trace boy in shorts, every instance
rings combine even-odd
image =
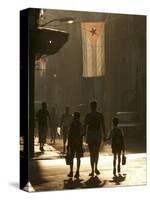
[[[74,118],[70,126],[68,138],[68,144],[67,149],[70,153],[71,157],[70,172],[68,175],[68,177],[73,177],[73,161],[75,156],[76,156],[77,162],[77,167],[76,172],[74,177],[77,178],[79,178],[80,174],[79,175],[80,165],[80,159],[83,155],[83,151],[82,147],[83,141],[82,129],[82,125],[80,121],[80,114],[79,112],[75,112],[74,114]]]

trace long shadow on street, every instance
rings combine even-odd
[[[96,177],[92,177],[88,179],[88,180],[84,182],[84,180],[82,179],[78,179],[72,180],[74,179],[70,178],[66,180],[64,180],[64,189],[73,189],[77,188],[75,189],[84,188],[93,188],[102,187],[104,186],[106,182],[105,180],[103,181],[102,181],[97,177],[99,176],[94,176]]]
[[[120,185],[121,182],[125,181],[126,177],[126,174],[121,175],[120,173],[118,176],[115,176],[112,178],[113,179],[108,182],[113,182],[117,185]]]

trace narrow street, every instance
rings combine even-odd
[[[111,152],[110,145],[107,144],[103,150],[100,154],[99,161],[99,165],[100,175],[92,178],[89,176],[90,170],[90,159],[87,152],[81,160],[80,178],[78,179],[66,177],[69,172],[69,166],[67,166],[65,162],[64,155],[60,151],[56,150],[53,146],[49,145],[44,146],[45,151],[43,153],[39,151],[39,147],[37,143],[35,146],[35,156],[30,162],[30,167],[29,171],[30,177],[30,182],[26,185],[25,190],[32,191],[30,192],[37,191],[59,190],[68,189],[91,188],[104,187],[125,186],[142,185],[146,184],[146,153],[131,153],[127,152],[126,157],[127,155],[127,164],[124,166],[122,166],[121,174],[115,177],[114,177],[112,172],[113,164],[113,158]],[[76,161],[74,158],[74,172],[75,174]]]

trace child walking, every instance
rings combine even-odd
[[[76,172],[74,177],[77,178],[79,178],[80,174],[79,175],[80,165],[80,159],[83,155],[82,142],[83,144],[82,126],[80,120],[80,114],[79,112],[75,112],[74,114],[74,118],[70,126],[69,134],[68,139],[68,144],[67,149],[70,153],[71,157],[70,172],[68,175],[68,177],[73,177],[73,161],[75,156],[76,156],[77,162],[77,167]]]
[[[118,159],[117,171],[120,175],[121,169],[120,165],[121,163],[121,154],[122,152],[124,156],[125,151],[124,136],[120,128],[118,128],[119,119],[116,117],[114,117],[112,123],[113,121],[113,128],[110,133],[110,135],[106,140],[112,139],[111,140],[111,145],[113,156],[113,173],[115,177],[116,175],[116,167],[117,157]]]

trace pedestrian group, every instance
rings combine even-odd
[[[90,107],[91,111],[86,115],[83,123],[81,123],[80,118],[80,112],[75,112],[72,117],[70,113],[70,107],[66,105],[65,112],[61,118],[60,126],[62,131],[63,141],[63,152],[66,153],[66,157],[67,161],[70,166],[70,171],[67,177],[71,177],[80,178],[80,172],[81,156],[82,158],[84,153],[83,146],[83,138],[86,137],[86,143],[88,144],[88,148],[90,153],[90,157],[91,171],[88,176],[94,177],[95,173],[97,175],[101,174],[98,168],[98,164],[100,147],[102,140],[104,141],[111,140],[111,145],[113,156],[113,173],[115,177],[117,173],[120,174],[121,170],[121,157],[125,162],[125,151],[124,136],[122,130],[118,126],[120,120],[116,117],[112,118],[112,123],[113,127],[108,137],[106,135],[104,122],[104,118],[103,114],[97,111],[97,101],[90,101]],[[44,145],[46,142],[46,135],[48,127],[48,122],[51,129],[51,144],[55,144],[57,129],[59,123],[58,116],[56,112],[55,107],[52,107],[52,111],[50,115],[47,109],[47,104],[43,101],[41,109],[37,112],[36,117],[38,124],[38,128],[40,148],[41,151],[44,151]],[[73,172],[73,165],[75,156],[77,161],[77,165],[75,175]]]

